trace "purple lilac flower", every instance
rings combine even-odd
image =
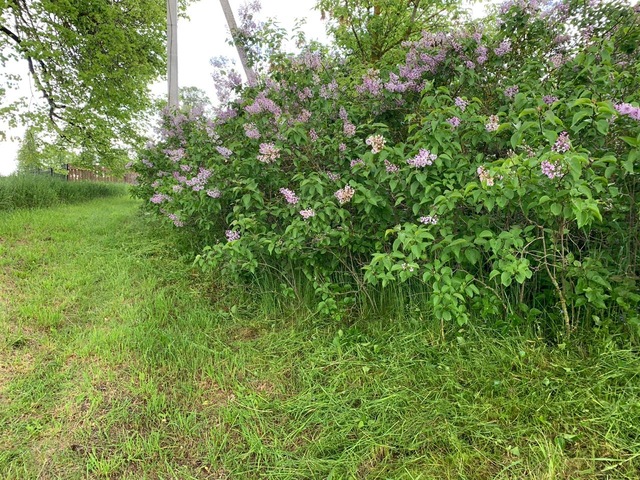
[[[254,139],[259,139],[260,137],[260,133],[254,123],[247,123],[243,125],[243,127],[245,131],[245,135],[249,138]]]
[[[555,54],[557,55],[553,55],[550,59],[551,62],[555,68],[558,68],[563,65],[564,61],[564,56],[560,54]]]
[[[460,97],[456,97],[455,100],[455,104],[460,110],[464,112],[469,104],[469,102]]]
[[[426,149],[420,149],[418,154],[414,157],[407,160],[407,163],[412,166],[417,168],[421,168],[432,165],[437,158],[437,156]]]
[[[385,159],[384,161],[385,169],[387,173],[396,173],[399,171],[399,167],[396,165]]]
[[[379,71],[375,69],[369,69],[366,74],[362,78],[362,84],[357,86],[356,87],[356,91],[361,94],[366,93],[376,96],[380,94],[383,86],[381,79],[379,77]]]
[[[350,165],[351,168],[353,168],[359,165],[365,166],[364,165],[364,161],[361,159],[353,159],[355,160],[351,160]]]
[[[276,147],[273,143],[261,143],[259,149],[260,153],[257,157],[260,162],[265,163],[272,163],[276,161],[280,156],[280,149]]]
[[[466,62],[465,60],[465,65],[468,69],[472,70],[475,69],[475,63],[469,60],[467,60]]]
[[[339,117],[343,122],[347,123],[348,121],[348,114],[345,108],[341,106],[339,110]]]
[[[439,219],[437,215],[432,215],[434,216],[428,215],[430,216],[422,216],[419,218],[419,222],[426,225],[435,225],[437,224]]]
[[[225,147],[221,146],[217,146],[216,149],[220,155],[227,159],[234,153],[231,150]]]
[[[342,152],[346,151],[347,147],[345,143],[340,143],[339,146],[339,151]]]
[[[306,220],[310,218],[315,216],[315,211],[312,209],[304,209],[306,210],[302,210],[299,212],[302,217]]]
[[[155,188],[154,189],[158,188],[160,186],[160,182],[161,181],[157,180],[155,181],[151,184],[151,187]]]
[[[568,134],[566,131],[560,134],[557,139],[553,147],[552,146],[552,151],[559,153],[563,153],[569,150],[571,146]]]
[[[163,152],[169,157],[169,159],[174,163],[176,163],[180,161],[185,155],[185,151],[182,147],[177,149],[168,149]]]
[[[455,116],[450,118],[447,121],[454,129],[461,125],[461,119]]]
[[[366,139],[365,143],[371,147],[374,154],[378,153],[384,148],[385,144],[385,138],[381,135],[371,135]]]
[[[221,192],[218,188],[211,190],[207,190],[206,195],[212,198],[220,198],[221,194]]]
[[[287,203],[295,205],[299,202],[299,198],[296,196],[295,192],[289,189],[285,188],[280,188],[280,192],[285,198],[287,202]]]
[[[240,232],[233,230],[227,230],[225,231],[225,235],[226,237],[228,242],[232,242],[240,239],[242,237],[241,236]]]
[[[309,132],[310,141],[315,142],[317,141],[319,137],[315,129],[310,129]]]
[[[488,122],[485,126],[486,130],[490,132],[496,131],[499,127],[499,119],[497,115],[491,115],[489,118]]]
[[[334,182],[340,180],[341,177],[340,174],[334,173],[330,171],[327,171],[326,174],[329,179]]]
[[[506,87],[505,94],[506,96],[511,99],[519,92],[519,86],[515,85],[507,88]]]
[[[155,203],[153,204],[158,204],[162,203],[166,201],[168,202],[173,201],[171,197],[163,193],[156,193],[150,198],[150,202]]]
[[[550,105],[557,101],[558,101],[558,97],[551,95],[545,95],[543,98],[543,102],[548,105]]]
[[[309,110],[305,109],[303,109],[301,113],[296,117],[296,122],[301,123],[307,123],[310,118],[311,118],[312,114]]]
[[[143,157],[142,162],[143,164],[149,168],[153,168],[154,166],[154,164],[148,160],[144,158]]]
[[[187,165],[183,164],[181,166],[180,164],[180,169],[185,172],[190,172],[192,170],[192,166],[191,165]]]
[[[482,65],[487,62],[488,56],[488,48],[484,46],[478,46],[476,49],[477,58],[476,59],[477,64]]]
[[[345,136],[350,138],[354,136],[356,132],[356,127],[355,125],[348,122],[345,122],[343,126],[343,132]]]
[[[171,219],[176,227],[182,227],[185,225],[184,224],[179,218],[177,215],[170,213],[166,215],[169,217],[167,218]]]
[[[511,40],[509,39],[504,39],[500,44],[494,51],[497,56],[503,56],[507,54],[511,51]]]
[[[339,190],[334,193],[334,195],[337,199],[341,205],[345,203],[349,202],[355,193],[355,191],[351,186],[347,185],[344,188]]]
[[[615,109],[617,110],[620,115],[625,115],[630,117],[635,120],[640,120],[640,107],[635,107],[629,103],[619,103],[614,105]]]
[[[180,172],[176,172],[178,171],[174,172],[173,173],[173,177],[176,178],[174,179],[180,183],[186,183],[187,181],[187,180],[186,176],[180,175]]]
[[[557,163],[552,163],[546,160],[541,162],[541,170],[544,175],[551,179],[555,178],[561,174],[561,166]]]
[[[172,188],[172,189],[175,193],[179,193],[183,191],[184,187],[181,185],[174,185]]]

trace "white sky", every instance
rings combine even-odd
[[[204,90],[211,98],[216,99],[209,61],[212,57],[221,55],[237,59],[235,49],[227,44],[228,30],[219,0],[200,0],[189,7],[187,12],[189,19],[178,19],[178,64],[179,83],[181,87],[194,86]],[[312,10],[316,0],[262,0],[262,10],[259,18],[275,18],[279,24],[290,32],[295,24],[296,19],[304,18],[307,22],[304,30],[309,40],[313,39],[325,41],[324,26],[318,11]],[[7,132],[7,140],[0,142],[0,175],[8,175],[16,169],[16,154],[25,129],[21,128],[9,130],[0,121],[0,130]],[[24,76],[20,91],[8,92],[12,99],[19,95],[28,97],[35,102],[39,96],[38,92],[30,86],[27,75],[26,62],[8,67],[10,70],[18,72]],[[161,81],[152,86],[152,92],[157,95],[165,95],[167,85]],[[238,7],[246,0],[229,0],[237,18]]]

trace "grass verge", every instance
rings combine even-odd
[[[574,345],[550,345],[528,333],[505,335],[486,327],[444,331],[416,309],[398,318],[355,318],[343,323],[325,321],[294,305],[278,306],[194,272],[176,253],[169,235],[148,226],[135,201],[121,197],[43,211],[17,211],[4,216],[0,230],[0,384],[0,479],[62,478],[175,479],[519,479],[637,479],[640,466],[640,356],[601,333]]]

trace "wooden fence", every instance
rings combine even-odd
[[[136,177],[136,173],[128,173],[123,176],[117,176],[111,175],[107,169],[103,167],[91,170],[70,166],[67,166],[67,181],[91,181],[127,183],[131,184],[135,183]]]

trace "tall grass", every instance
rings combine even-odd
[[[15,174],[8,177],[0,177],[0,210],[11,210],[21,208],[39,208],[84,201],[105,197],[123,195],[127,193],[127,186],[123,184],[88,182],[69,182],[65,180],[46,176],[28,175]]]

